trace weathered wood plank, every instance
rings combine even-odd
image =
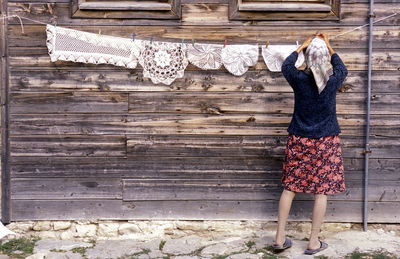
[[[241,112],[255,113],[292,113],[294,104],[293,94],[289,93],[206,93],[163,92],[161,93],[149,92],[143,92],[141,93],[129,93],[129,112],[134,113],[193,113],[220,114],[225,114]],[[372,97],[372,114],[400,114],[400,94],[381,94],[374,94]],[[365,111],[365,97],[362,95],[350,93],[338,95],[336,109],[338,114],[363,114]]]
[[[102,1],[97,3],[93,2],[83,2],[79,4],[79,10],[98,10],[103,11],[126,10],[156,10],[158,11],[171,10],[171,5],[167,2],[162,2],[140,1],[142,2],[134,1],[117,2],[109,1]]]
[[[287,136],[240,136],[234,135],[230,136],[200,135],[128,135],[126,144],[125,136],[93,135],[71,135],[67,136],[57,135],[31,135],[29,136],[13,136],[10,140],[10,148],[11,156],[122,156],[127,155],[132,157],[155,156],[171,157],[180,156],[203,157],[215,156],[222,157],[235,157],[254,156],[258,157],[283,156]],[[388,157],[395,158],[400,156],[399,146],[391,145],[397,140],[388,138],[380,139],[371,140],[372,157]],[[342,143],[345,157],[361,157],[363,138],[348,138],[342,137]]]
[[[87,201],[83,200],[66,201],[60,200],[12,200],[13,209],[11,218],[13,221],[24,220],[37,220],[51,219],[55,220],[102,219],[177,219],[189,219],[193,220],[197,219],[230,220],[247,219],[276,220],[278,208],[278,201],[169,201],[145,201],[123,202],[120,200],[91,200]],[[358,202],[334,201],[329,201],[326,216],[326,221],[343,222],[362,222],[362,203]],[[392,223],[398,222],[399,217],[397,212],[400,210],[400,203],[396,202],[369,202],[369,222]],[[293,203],[290,216],[290,220],[297,221],[309,221],[313,204],[311,201],[297,201]],[[382,215],[382,211],[387,212]]]
[[[155,91],[162,92],[166,91],[203,92],[228,92],[232,91],[241,92],[292,92],[291,88],[281,73],[275,73],[267,70],[249,71],[244,76],[236,77],[222,71],[215,71],[211,74],[207,71],[200,70],[196,71],[185,71],[185,77],[189,80],[181,80],[174,83],[172,87],[166,87],[165,85],[155,84],[148,80],[144,80],[137,72],[127,71],[105,71],[101,70],[93,71],[65,71],[61,70],[39,71],[15,70],[11,72],[10,79],[11,91],[16,92],[83,91],[132,91],[136,92],[143,91],[151,92]],[[374,93],[400,93],[400,73],[397,71],[373,71],[371,79]],[[366,93],[367,77],[366,71],[350,71],[344,83],[341,91],[355,93]]]
[[[263,158],[251,157],[204,157],[202,160],[197,157],[152,157],[148,156],[137,159],[132,159],[123,157],[52,157],[15,156],[11,158],[12,174],[15,178],[35,177],[79,177],[83,175],[90,177],[109,177],[114,178],[118,177],[131,178],[159,178],[164,179],[181,177],[190,179],[192,177],[209,179],[245,177],[252,178],[276,178],[282,169],[283,156],[279,157],[267,157]],[[391,176],[395,175],[395,167],[399,164],[393,159],[385,160],[381,159],[378,164],[373,158],[370,163],[376,165],[372,170],[382,174],[378,179],[386,180],[385,176]],[[353,158],[344,158],[346,171],[356,171],[357,175],[363,168],[363,164],[361,159]]]
[[[125,112],[129,109],[129,113],[168,113],[191,114],[208,114],[213,115],[247,113],[253,114],[278,113],[289,114],[293,112],[294,100],[292,93],[282,93],[226,92],[220,93],[212,92],[208,93],[202,92],[198,93],[172,92],[143,92],[129,93],[129,99],[125,93],[94,92],[70,92],[32,93],[12,93],[10,99],[10,114],[71,113],[108,113]],[[365,114],[365,96],[355,93],[340,93],[337,98],[337,104],[336,109],[338,114]],[[390,94],[382,93],[372,95],[372,114],[400,114],[400,94]]]
[[[11,191],[14,199],[23,199],[27,200],[42,199],[50,200],[61,199],[118,199],[122,198],[126,201],[167,200],[264,200],[279,199],[281,188],[280,179],[198,179],[194,178],[188,179],[178,179],[180,178],[162,180],[158,179],[124,179],[122,188],[120,179],[78,178],[80,179],[60,178],[53,178],[49,179],[45,178],[21,178],[23,179],[12,179]],[[369,201],[399,201],[400,197],[398,194],[400,186],[398,181],[380,181],[369,184]],[[343,200],[348,201],[357,200],[361,201],[363,196],[362,181],[350,181],[346,179],[346,192],[330,196],[330,200]],[[312,195],[306,194],[298,194],[295,200],[312,200]]]
[[[126,152],[126,144],[125,136],[103,135],[76,135],[72,136],[52,135],[34,135],[32,136],[23,136],[11,137],[10,142],[10,148],[11,156],[46,156],[44,157],[53,156],[125,156]]]
[[[176,179],[147,179],[123,179],[123,201],[171,200],[262,200],[279,199],[281,191],[281,184],[279,180],[239,179]],[[400,202],[400,187],[399,182],[389,181],[380,181],[369,185],[369,201],[395,201]],[[330,200],[338,200],[351,201],[355,200],[362,201],[363,197],[363,192],[362,181],[348,181],[346,178],[346,191],[342,193],[329,196]],[[295,200],[311,200],[314,196],[307,194],[298,194]]]
[[[312,31],[322,30],[331,37],[351,30],[354,26],[321,26],[319,22],[306,28],[302,26],[248,26],[244,27],[232,26],[205,26],[201,24],[193,26],[132,26],[69,26],[69,28],[89,32],[126,38],[131,38],[133,30],[136,34],[138,39],[142,38],[147,39],[152,36],[156,39],[180,42],[182,38],[191,41],[193,38],[197,43],[204,42],[211,42],[223,44],[225,39],[228,39],[231,44],[240,43],[258,43],[263,45],[268,41],[272,44],[296,44],[296,41],[301,41]],[[13,56],[20,56],[28,54],[37,55],[47,53],[46,42],[46,35],[44,25],[25,25],[23,34],[20,25],[10,25],[8,33],[10,38],[10,54]],[[363,28],[331,40],[331,45],[335,48],[347,48],[354,49],[367,48],[368,36],[368,28]],[[377,49],[392,49],[397,47],[394,43],[398,36],[396,28],[392,26],[381,26],[378,22],[374,27],[374,34],[373,41],[374,51]],[[192,33],[195,29],[196,33]]]
[[[27,156],[25,157],[11,157],[11,171],[12,177],[16,178],[37,177],[50,177],[54,178],[61,177],[80,177],[83,175],[86,177],[115,178],[119,177],[123,178],[160,179],[182,178],[189,179],[195,178],[200,179],[224,179],[228,178],[237,179],[272,179],[279,180],[280,175],[282,168],[283,156],[259,158],[255,157],[205,157],[201,159],[197,157],[143,157],[137,160],[124,157],[39,157]],[[400,181],[400,176],[397,169],[400,165],[400,160],[383,158],[377,159],[373,158],[369,160],[369,179],[376,181]],[[363,179],[364,162],[363,158],[344,158],[344,163],[346,179],[353,180],[359,180]]]
[[[219,136],[211,135],[150,135],[146,136],[140,135],[129,135],[127,138],[127,155],[132,157],[151,156],[184,156],[205,157],[214,156],[218,157],[231,156],[236,156],[240,157],[247,156],[267,157],[274,156],[283,156],[287,137],[285,136],[227,136],[221,135]],[[394,151],[400,151],[400,146],[393,146],[395,139],[383,138],[376,139],[371,138],[371,147],[373,151],[372,157],[389,157],[394,158],[399,156],[400,152],[393,154]],[[343,148],[343,156],[349,158],[363,156],[363,145],[364,139],[355,137],[348,138],[342,137],[341,141]]]
[[[46,199],[50,200],[61,199],[69,199],[73,200],[80,199],[122,199],[122,186],[121,179],[107,178],[72,178],[39,178],[14,178],[11,182],[11,194],[14,199],[23,199],[27,200]]]
[[[14,178],[39,177],[49,177],[53,178],[64,177],[80,177],[83,175],[86,177],[115,178],[119,177],[130,178],[157,178],[164,179],[181,177],[189,179],[193,177],[209,179],[228,178],[277,178],[276,172],[281,170],[282,166],[282,157],[253,158],[243,157],[212,157],[201,159],[193,157],[171,157],[167,158],[159,157],[144,157],[140,159],[133,159],[121,157],[32,157],[34,156],[18,157],[13,156],[11,166],[11,173]],[[357,160],[351,161],[346,159],[346,168],[357,168],[363,165]],[[389,172],[385,168],[381,168],[382,172]],[[386,167],[391,168],[392,164],[390,164]]]
[[[37,2],[44,3],[42,2],[51,3],[70,3],[71,0],[21,0],[11,0],[7,1],[10,3],[14,2],[23,3],[32,3]],[[182,5],[183,4],[189,4],[212,3],[222,3],[227,4],[229,0],[181,0]],[[368,0],[341,0],[342,3],[364,3],[368,2]],[[397,0],[376,0],[373,2],[378,3],[397,3]]]
[[[10,95],[10,113],[104,113],[123,112],[127,111],[128,106],[127,103],[128,98],[127,94],[123,93],[97,92],[98,93],[80,92],[53,92],[51,93],[15,93]]]
[[[286,140],[286,136],[241,136],[187,135],[189,136],[181,135],[151,135],[147,136],[139,135],[129,135],[127,141],[127,156],[138,157],[146,155],[153,156],[193,156],[197,157],[212,156],[257,156],[261,157],[278,156],[282,156]],[[370,137],[370,146],[372,151],[371,158],[400,158],[400,146],[398,137],[378,137]],[[355,157],[364,157],[364,138],[360,137],[342,137],[341,141],[343,149],[343,156],[348,158]]]
[[[152,92],[143,92],[139,93],[129,93],[129,113],[177,113],[184,114],[189,113],[202,114],[214,114],[218,115],[223,114],[240,113],[242,112],[255,114],[260,113],[283,113],[288,114],[293,112],[294,100],[292,93],[241,93],[237,92],[229,93],[225,92],[221,93],[206,93],[164,92],[160,93]],[[348,93],[337,96],[337,114],[363,114],[365,98],[357,94]],[[400,99],[399,95],[392,95],[388,96],[381,94],[374,99],[375,107],[374,112],[384,113],[395,113],[400,112]],[[388,102],[388,107],[380,108],[384,102]]]
[[[136,76],[142,77],[140,64],[135,70],[118,67],[110,65],[103,65],[89,64],[61,61],[51,62],[49,55],[44,53],[40,55],[30,56],[28,59],[26,55],[22,56],[10,56],[10,64],[12,71],[17,70],[41,70],[62,69],[66,69],[70,70],[72,68],[76,69],[78,68],[86,70],[96,69],[113,70],[126,70],[133,71],[138,74]],[[378,71],[396,71],[399,69],[400,57],[400,48],[392,49],[388,51],[384,50],[378,50],[374,51],[374,55],[372,57],[372,69]],[[337,51],[349,70],[367,70],[367,55],[363,49],[337,49]],[[249,68],[249,71],[267,70],[267,68],[260,55],[258,63],[254,66]],[[173,82],[172,87],[179,81],[190,80],[189,78],[183,77]],[[192,65],[189,65],[185,70],[200,70]],[[228,72],[223,68],[219,69],[228,74]]]
[[[234,135],[286,135],[291,118],[291,114],[238,114],[234,115],[230,114],[217,115],[175,114],[64,114],[60,116],[56,114],[40,114],[40,117],[36,116],[21,114],[14,114],[10,116],[11,118],[11,135],[15,136],[22,135],[35,135],[58,134],[68,135],[83,134],[107,134],[111,135],[126,134],[199,134]],[[371,131],[373,135],[390,136],[398,137],[398,130],[400,126],[400,122],[397,115],[377,115],[371,115]],[[364,115],[356,115],[346,114],[337,116],[342,131],[342,135],[349,136],[359,136],[364,134]]]

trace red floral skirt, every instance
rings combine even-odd
[[[311,138],[289,135],[285,151],[285,158],[283,166],[282,183],[284,188],[290,191],[317,194],[333,194],[345,191],[344,172],[342,153],[339,136],[329,136],[315,139]]]

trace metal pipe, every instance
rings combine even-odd
[[[368,64],[367,87],[367,105],[366,126],[365,149],[364,154],[365,152],[365,162],[364,169],[365,167],[364,182],[364,187],[363,208],[363,227],[364,231],[368,231],[368,193],[369,155],[371,153],[369,141],[370,131],[370,123],[371,101],[371,85],[372,63],[372,54],[373,32],[374,6],[374,0],[369,0],[369,15],[368,13],[369,20],[369,24],[368,47]]]
[[[1,130],[2,140],[1,146],[2,150],[1,159],[1,165],[2,169],[1,176],[1,194],[2,192],[1,201],[1,219],[2,223],[6,224],[10,222],[10,183],[9,160],[9,116],[8,118],[9,110],[8,104],[9,80],[9,72],[8,49],[8,44],[7,31],[8,23],[7,19],[1,19],[0,24],[1,28],[0,53],[1,64],[0,68],[1,110],[2,121]],[[7,15],[7,1],[0,1],[0,15]]]

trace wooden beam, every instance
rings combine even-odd
[[[151,10],[162,11],[171,10],[171,4],[152,1],[109,1],[105,2],[106,1],[87,2],[85,1],[79,4],[79,9],[84,10],[101,10],[105,11],[110,10],[148,10],[153,11]]]
[[[331,6],[326,4],[312,3],[280,3],[258,2],[246,2],[239,4],[238,9],[240,11],[287,11],[291,12],[292,11],[296,12],[301,11],[312,12],[316,11],[317,12],[331,12]]]

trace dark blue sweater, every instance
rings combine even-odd
[[[336,115],[336,94],[347,75],[347,69],[339,56],[335,52],[331,57],[331,63],[333,67],[333,75],[331,75],[323,91],[319,94],[317,86],[312,73],[306,73],[305,71],[299,70],[294,66],[299,54],[295,51],[285,59],[282,65],[282,73],[292,88],[293,88],[295,101],[294,107],[294,111],[292,119],[288,129],[289,134],[311,138],[318,138],[326,136],[333,136],[337,135],[341,132]]]

